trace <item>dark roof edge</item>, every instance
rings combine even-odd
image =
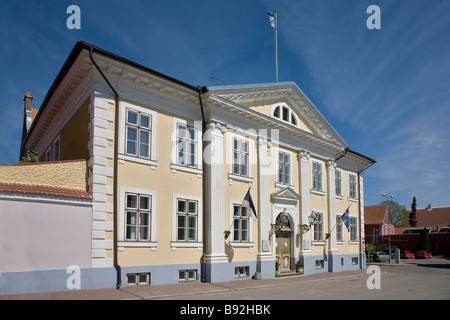
[[[363,158],[367,160],[373,164],[377,163],[376,162],[376,160],[374,160],[374,159],[360,153],[350,149],[347,149],[347,152],[351,153],[355,155]]]
[[[24,140],[23,144],[26,144],[30,135],[33,130],[35,125],[39,120],[42,110],[48,102],[56,89],[70,69],[70,68],[83,49],[90,50],[95,53],[109,57],[113,59],[121,61],[141,70],[147,72],[171,82],[172,82],[196,92],[201,92],[202,87],[198,86],[194,86],[161,73],[137,63],[122,57],[103,49],[83,41],[78,41],[73,48],[63,65],[43,100],[36,116]]]

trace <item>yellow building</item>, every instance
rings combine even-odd
[[[376,161],[349,149],[344,141],[297,86],[293,82],[208,88],[191,86],[87,43],[79,42],[75,46],[47,95],[24,141],[24,148],[37,152],[40,162],[88,158],[88,191],[93,197],[91,255],[90,268],[109,272],[93,272],[98,277],[108,277],[112,287],[197,281],[219,282],[252,277],[274,278],[277,260],[281,271],[295,270],[298,261],[302,262],[304,273],[329,272],[365,268],[363,228],[364,224],[363,171]],[[252,219],[250,211],[242,203],[249,189],[258,218]],[[349,208],[349,230],[342,222],[341,215]]]

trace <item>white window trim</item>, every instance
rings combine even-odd
[[[234,241],[234,226],[228,230],[232,233],[229,235],[230,243],[233,247],[247,247],[251,249],[249,250],[252,250],[254,246],[254,242],[252,241],[253,237],[253,227],[254,221],[251,217],[249,212],[248,211],[249,217],[249,228],[248,233],[249,231],[248,237],[249,241],[247,242],[242,242]],[[230,227],[232,223],[233,225],[234,217],[234,206],[237,205],[241,205],[243,201],[243,199],[239,200],[231,199],[229,202],[229,207]]]
[[[228,173],[229,183],[231,185],[233,180],[244,182],[251,183],[253,182],[252,169],[252,161],[253,159],[251,149],[252,151],[252,142],[253,140],[246,136],[233,133],[229,133],[227,141],[228,147],[227,157],[229,174]],[[233,140],[234,138],[246,141],[248,144],[248,175],[246,176],[238,175],[233,173]]]
[[[118,158],[122,160],[126,160],[150,165],[154,169],[157,165],[156,151],[157,121],[157,113],[151,109],[142,107],[137,105],[122,101],[120,104],[120,117],[119,140],[119,153]],[[147,114],[151,116],[151,138],[150,159],[144,158],[137,156],[127,155],[125,151],[126,121],[126,115],[127,109],[131,109],[135,111],[140,112]]]
[[[352,240],[351,237],[351,220],[350,221],[350,229],[348,232],[348,238],[349,244],[358,244],[359,242],[360,235],[359,234],[360,228],[359,224],[359,220],[357,216],[355,216],[349,215],[349,219],[355,219],[356,219],[356,240]]]
[[[270,117],[274,118],[292,126],[299,128],[300,128],[300,120],[296,113],[287,103],[283,102],[275,102],[272,106],[270,113]],[[275,110],[275,109],[280,106],[280,110],[283,110],[282,109],[282,107],[287,107],[288,111],[289,109],[288,116],[288,121],[283,120],[282,117],[282,112],[280,111],[280,115],[279,117],[275,117],[273,114]],[[295,125],[291,123],[290,118],[291,120],[291,115],[293,115],[297,124]]]
[[[156,191],[150,190],[140,189],[122,186],[120,187],[119,204],[120,212],[119,216],[118,245],[120,247],[147,247],[156,248],[157,244],[156,239],[157,239],[156,230],[156,214],[157,216],[156,207]],[[151,212],[150,241],[130,241],[125,239],[125,222],[126,200],[125,193],[130,193],[141,194],[151,196]]]
[[[197,121],[194,122],[174,117],[173,120],[173,126],[171,139],[172,139],[171,164],[171,168],[172,172],[176,172],[178,170],[186,172],[194,173],[198,175],[202,175],[202,161],[203,157],[202,150],[202,123]],[[177,163],[177,134],[178,124],[182,124],[186,126],[193,126],[196,133],[197,151],[196,157],[197,163],[197,167],[190,167],[186,165],[182,165]]]
[[[293,187],[293,182],[292,184],[293,178],[293,156],[292,152],[285,149],[280,148],[276,148],[276,186],[281,187],[285,187],[290,186],[288,187]],[[279,153],[281,152],[288,154],[289,154],[290,158],[290,170],[289,183],[287,184],[283,183],[279,181]]]
[[[324,212],[320,210],[312,210],[312,213],[319,214],[323,215],[322,216],[322,230],[320,234],[320,238],[321,236],[322,240],[315,240],[314,237],[315,231],[314,229],[315,221],[312,225],[311,232],[312,230],[312,244],[315,245],[324,245],[326,244],[325,235],[325,231],[326,227],[325,225],[326,221],[326,217]]]
[[[197,196],[182,194],[173,193],[172,210],[172,224],[171,228],[172,232],[171,239],[171,249],[175,250],[180,247],[195,247],[199,250],[201,250],[203,246],[203,229],[202,216],[203,218],[202,209],[203,209],[202,202],[202,198]],[[197,201],[197,241],[177,241],[177,200],[181,199],[192,200]]]
[[[326,194],[324,182],[325,180],[325,164],[323,161],[316,159],[311,158],[310,168],[311,180],[311,193],[317,194],[322,196]],[[318,163],[322,165],[322,169],[321,180],[322,190],[317,190],[313,189],[313,183],[314,179],[313,170],[313,164],[314,162]]]
[[[358,175],[356,173],[352,172],[348,172],[348,199],[351,201],[358,201]],[[356,182],[355,189],[355,197],[351,197],[350,194],[351,189],[350,186],[350,177],[351,175],[355,176],[355,184]]]
[[[336,195],[336,198],[341,199],[345,198],[344,197],[344,193],[343,190],[344,190],[343,186],[344,186],[343,174],[343,170],[339,168],[336,168],[336,172],[338,172],[339,170],[341,177],[341,194],[337,194],[337,190],[335,191]]]

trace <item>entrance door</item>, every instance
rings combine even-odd
[[[291,243],[291,232],[289,228],[289,231],[285,230],[282,230],[277,233],[276,234],[276,253],[277,259],[280,265],[280,270],[290,270],[290,265]]]

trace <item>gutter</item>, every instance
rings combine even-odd
[[[117,221],[118,219],[117,204],[118,194],[117,196],[118,182],[118,152],[119,110],[119,96],[117,92],[113,87],[109,81],[101,70],[93,58],[92,53],[92,47],[89,47],[89,55],[90,59],[94,65],[97,70],[106,82],[113,92],[115,97],[115,112],[114,135],[114,155],[113,178],[113,242],[113,261],[114,267],[116,271],[116,289],[119,289],[121,286],[121,268],[118,262],[118,245],[117,247],[118,237],[117,233],[118,231]]]
[[[202,177],[202,195],[203,199],[206,199],[206,193],[205,195],[206,185],[206,180],[204,177],[204,173],[206,166],[203,155],[204,155],[204,150],[205,146],[204,141],[204,134],[206,131],[206,122],[202,94],[209,94],[209,89],[205,86],[201,87],[197,85],[198,94],[202,117],[202,168],[203,172]],[[200,281],[205,283],[205,270],[206,270],[204,262],[204,257],[206,253],[205,251],[205,247],[203,244],[203,252],[200,260],[201,272],[201,277]],[[205,221],[206,210],[206,201],[202,201],[203,205],[202,211],[203,217],[203,221]],[[203,235],[207,234],[205,228],[205,223],[203,223]]]

